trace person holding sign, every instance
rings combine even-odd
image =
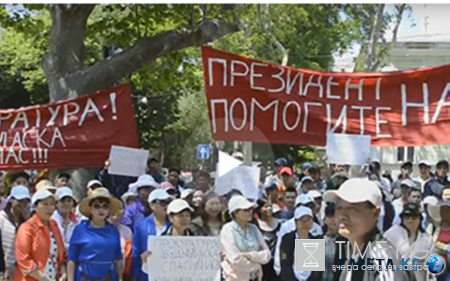
[[[261,281],[263,277],[262,265],[267,264],[272,258],[270,251],[262,235],[257,226],[251,223],[252,217],[252,212],[256,204],[250,203],[245,197],[238,195],[234,195],[230,200],[228,204],[228,211],[232,217],[232,221],[224,225],[221,232],[220,239],[222,250],[224,254],[224,258],[221,264],[223,270],[225,281]]]
[[[195,211],[185,200],[181,199],[174,199],[169,205],[167,209],[167,213],[169,217],[169,219],[172,224],[166,231],[162,233],[162,236],[194,236],[194,233],[188,228],[191,222],[191,214]]]
[[[109,192],[106,188],[102,187],[94,190],[90,196],[82,201],[79,206],[80,213],[89,218],[76,226],[71,239],[69,248],[67,268],[67,281],[94,280],[110,280],[115,281],[121,279],[123,264],[119,229],[114,225],[108,222],[107,218],[111,214],[116,214],[122,207],[121,201],[111,196]]]

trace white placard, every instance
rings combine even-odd
[[[328,164],[364,165],[369,160],[371,152],[371,136],[365,135],[334,134],[330,133],[327,136],[326,154]]]
[[[176,281],[180,280],[187,281],[220,281],[220,273],[221,269],[220,260],[220,242],[219,237],[192,237],[186,236],[182,237],[166,236],[149,236],[148,241],[148,248],[151,252],[151,255],[143,266],[147,267],[143,271],[149,273],[149,281]]]
[[[245,197],[255,200],[259,198],[259,191],[258,187],[260,176],[260,168],[248,166],[239,166],[222,176],[216,177],[215,184],[216,188],[214,191],[220,195],[224,195],[233,189],[236,189],[241,191]],[[218,169],[220,169],[218,164]]]
[[[118,146],[112,146],[109,159],[110,165],[108,169],[108,173],[114,175],[130,176],[137,177],[145,174],[147,163],[149,156],[149,151],[147,150]]]

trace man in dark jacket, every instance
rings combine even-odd
[[[444,160],[440,160],[436,165],[436,178],[431,180],[426,183],[424,187],[423,198],[430,196],[434,196],[440,200],[442,200],[442,192],[445,186],[450,186],[450,183],[447,178],[447,175],[449,171],[449,165],[448,161]]]

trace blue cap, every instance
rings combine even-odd
[[[280,166],[287,166],[288,162],[285,158],[281,157],[283,158],[279,158],[274,161],[274,164]]]
[[[306,171],[312,168],[316,168],[316,167],[313,163],[307,162],[303,164],[302,167],[302,171]]]

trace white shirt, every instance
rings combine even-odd
[[[414,181],[416,181],[421,184],[421,191],[423,194],[424,190],[425,184],[433,178],[431,177],[430,176],[427,180],[423,180],[420,176],[414,179]]]
[[[51,218],[56,222],[60,230],[63,240],[65,247],[66,252],[67,254],[69,248],[70,242],[73,232],[75,228],[78,223],[78,220],[74,221],[73,222],[70,218],[66,229],[64,229],[64,218],[60,215],[58,211],[56,210],[53,214]]]

